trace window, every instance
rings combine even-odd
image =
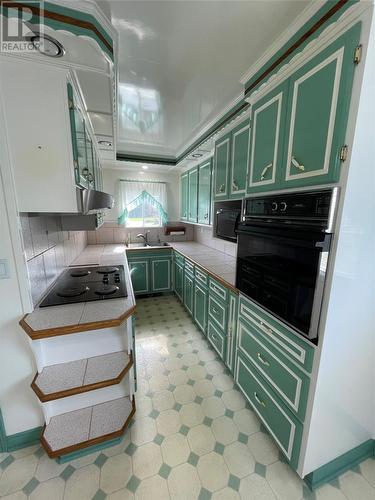
[[[146,201],[144,200],[141,204],[129,212],[125,224],[126,227],[158,227],[162,226],[162,222],[161,215],[158,209]]]
[[[126,226],[124,227],[159,227],[166,223],[168,219],[166,208],[166,185],[164,182],[148,181],[144,182],[129,180],[119,180],[119,212],[118,223]]]

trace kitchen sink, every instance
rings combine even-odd
[[[165,242],[157,243],[150,243],[146,245],[144,243],[140,242],[133,242],[135,243],[130,243],[125,247],[130,248],[145,248],[164,247],[168,247],[170,246],[169,243]]]

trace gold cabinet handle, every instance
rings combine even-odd
[[[232,191],[238,191],[239,189],[238,185],[235,180],[233,180],[232,187]]]
[[[301,171],[305,171],[305,169],[304,165],[302,165],[298,162],[294,156],[292,156],[291,161],[292,165],[296,168]]]
[[[218,191],[220,192],[218,193],[220,193],[224,192],[225,186],[225,184],[221,184]]]
[[[260,324],[260,325],[265,332],[271,335],[275,334],[273,333],[275,332],[261,321]]]
[[[258,360],[264,365],[269,367],[270,365],[270,363],[261,355],[262,354],[258,352],[257,355]]]
[[[273,167],[273,162],[272,162],[266,166],[261,173],[261,175],[260,179],[263,180],[264,180],[266,175],[267,171]]]
[[[215,314],[219,314],[219,312],[214,306],[212,309]]]
[[[264,407],[267,405],[259,398],[259,397],[256,391],[253,393],[256,400],[258,404]]]

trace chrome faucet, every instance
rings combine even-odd
[[[136,236],[136,238],[142,238],[144,242],[144,246],[148,246],[148,235],[150,232],[149,230],[147,231],[143,234],[141,233]]]

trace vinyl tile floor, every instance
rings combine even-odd
[[[39,445],[10,453],[0,453],[0,497],[10,500],[90,500],[118,500],[133,499],[156,500],[235,500],[375,500],[375,459],[369,459],[313,493],[309,491],[297,474],[287,465],[270,437],[235,386],[231,376],[177,299],[172,296],[138,299],[136,319],[136,342],[138,389],[136,398],[137,412],[121,443],[103,450],[64,464],[49,459]]]

